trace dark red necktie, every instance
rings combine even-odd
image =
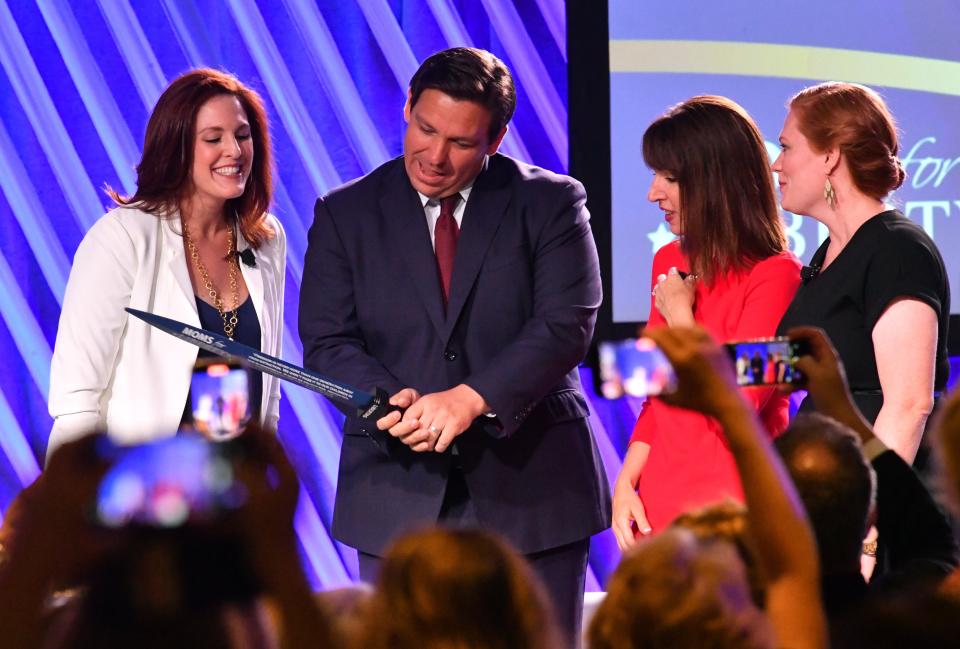
[[[435,226],[434,238],[435,250],[439,275],[443,291],[444,305],[446,307],[448,300],[457,242],[459,234],[459,227],[453,215],[460,198],[460,193],[440,199],[440,214]]]

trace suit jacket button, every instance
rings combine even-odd
[[[443,357],[448,361],[455,361],[457,358],[457,353],[452,350],[448,349],[444,351]]]

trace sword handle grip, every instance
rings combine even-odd
[[[358,409],[358,415],[360,419],[364,421],[375,422],[379,419],[394,411],[404,412],[400,407],[389,404],[389,395],[383,388],[377,388],[373,394],[373,398],[370,404],[363,408]]]

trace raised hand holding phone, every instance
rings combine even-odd
[[[755,417],[752,409],[747,406],[737,387],[734,371],[729,354],[712,340],[704,328],[698,327],[676,329],[667,327],[662,327],[645,332],[657,345],[671,361],[677,378],[677,390],[673,393],[660,395],[667,404],[694,410],[713,417],[732,408],[736,410],[746,409]]]
[[[598,347],[599,363],[600,393],[606,398],[614,399],[625,395],[644,397],[673,392],[676,388],[676,375],[668,359],[648,335],[637,339],[629,339],[617,342],[601,342]],[[773,337],[725,343],[725,347],[735,367],[737,383],[741,387],[802,384],[805,378],[796,363],[807,353],[805,340],[801,338]]]
[[[670,363],[652,340],[645,338],[629,339],[617,342],[601,342],[598,346],[600,391],[605,398],[614,399],[626,395],[639,397],[654,396],[675,389],[676,378]]]
[[[236,509],[244,503],[244,490],[238,488],[234,473],[235,448],[228,444],[212,442],[195,434],[184,433],[136,446],[117,446],[105,436],[98,439],[96,447],[102,460],[112,464],[98,487],[95,509],[97,523],[109,527],[122,527],[130,524],[161,528],[177,527],[190,522],[210,521],[225,510]]]

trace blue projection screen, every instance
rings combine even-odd
[[[711,4],[690,0],[662,3],[609,0],[612,200],[612,313],[614,323],[647,321],[650,307],[649,283],[653,252],[672,238],[656,205],[645,200],[651,173],[644,165],[641,149],[642,134],[650,122],[672,105],[697,94],[723,94],[744,106],[761,127],[772,162],[778,151],[777,141],[789,97],[805,86],[829,79],[869,84],[883,95],[897,119],[901,134],[901,156],[909,177],[889,200],[933,236],[945,258],[952,287],[953,311],[960,311],[960,43],[955,30],[960,21],[960,4],[953,0],[929,0],[921,5],[904,0],[785,3],[770,4],[743,0]],[[806,262],[826,236],[826,229],[811,219],[784,212],[791,249]]]

